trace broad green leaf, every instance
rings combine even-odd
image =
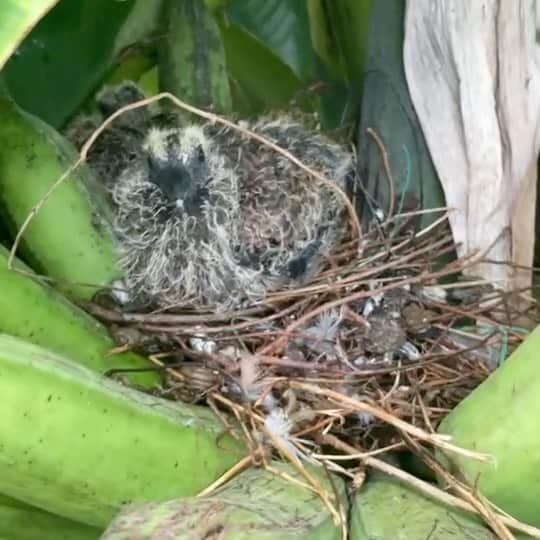
[[[311,37],[314,49],[330,71],[337,77],[348,81],[354,84],[360,82],[363,75],[370,27],[369,22],[372,0],[341,0],[337,2],[330,0],[307,0]]]
[[[122,83],[123,81],[130,80],[137,82],[142,76],[155,66],[155,58],[149,53],[135,49],[130,54],[126,54],[122,59],[108,75],[104,83],[108,85],[113,85]]]
[[[351,127],[356,121],[362,94],[362,84],[369,29],[369,17],[372,0],[341,0],[337,2],[330,0],[307,0],[312,45],[319,59],[319,77],[324,83],[319,109],[322,125],[327,128]]]
[[[212,12],[214,12],[222,8],[229,3],[229,0],[205,0],[205,4],[207,8],[208,9]]]
[[[289,67],[300,80],[307,81],[312,81],[316,75],[316,59],[310,38],[309,19],[305,1],[284,2],[280,0],[236,0],[227,4],[226,13],[231,22],[237,25],[257,39],[267,47]]]
[[[322,0],[311,0],[288,2],[277,0],[232,0],[221,6],[227,21],[253,38],[293,72],[300,82],[298,86],[304,94],[311,95],[311,104],[317,104],[322,125],[325,129],[353,125],[358,108],[360,91],[367,36],[369,7],[371,0],[341,0],[337,2]],[[277,86],[275,81],[271,88]]]
[[[362,179],[365,191],[371,196],[362,201],[360,213],[366,222],[372,218],[373,200],[386,214],[392,205],[397,212],[440,207],[445,205],[443,192],[410,97],[403,65],[403,45],[405,0],[378,0],[373,4],[365,80],[363,86],[362,111],[358,134],[358,153],[363,164]],[[386,147],[390,169],[393,176],[395,200],[391,202],[391,191],[384,172],[382,155],[374,141],[366,132],[368,127],[374,129],[383,141]],[[418,226],[424,226],[440,216],[433,213],[418,217]]]
[[[0,11],[0,70],[15,51],[24,38],[38,21],[56,4],[58,0],[2,0],[2,5]]]
[[[40,117],[53,126],[60,127],[69,118],[100,83],[112,64],[116,36],[134,5],[134,0],[119,1],[109,0],[63,0],[46,15],[21,44],[16,55],[11,58],[4,68],[5,79],[12,95],[23,108]],[[5,0],[1,0],[0,21],[4,12]]]
[[[163,7],[164,0],[135,0],[133,7],[120,30],[116,36],[115,41],[114,54],[120,54],[126,49],[133,46],[139,47],[157,31],[160,17]]]
[[[225,50],[229,75],[236,110],[244,114],[252,114],[261,112],[266,110],[284,107],[304,89],[304,85],[289,67],[260,41],[237,25],[232,24],[223,17],[220,21],[221,33]],[[302,105],[306,106],[305,99]]]
[[[139,86],[147,96],[154,95],[159,92],[158,67],[154,65],[153,67],[141,75],[137,82]]]
[[[152,69],[156,69],[157,56],[156,52],[161,14],[163,9],[164,0],[135,0],[133,7],[115,38],[113,54],[114,66],[103,82],[107,85],[119,84],[127,80],[133,81],[140,85],[143,77]],[[152,95],[158,92],[157,82],[152,82],[151,86],[145,82],[142,88],[146,95]],[[93,98],[91,108],[95,103]]]

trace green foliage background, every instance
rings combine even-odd
[[[211,75],[212,83],[227,87],[231,99],[222,102],[221,112],[252,114],[293,104],[318,113],[326,128],[334,128],[353,124],[358,108],[371,0],[304,0],[289,2],[278,0],[181,0],[62,0],[38,22],[40,15],[55,2],[33,2],[36,15],[31,19],[17,7],[29,4],[22,0],[8,0],[9,16],[0,16],[0,28],[9,21],[12,33],[0,32],[0,48],[16,50],[1,73],[11,93],[22,107],[36,114],[55,127],[62,127],[105,82],[126,78],[155,82],[155,66],[159,63],[159,88],[170,86],[164,66],[170,71],[173,66],[163,60],[163,49],[178,49],[176,64],[184,75],[178,97],[197,99],[192,71],[196,70],[197,54],[188,55],[190,38],[196,44],[195,27],[184,26],[185,33],[174,30],[189,21],[189,10],[203,8],[196,22],[217,29],[211,37],[221,42],[222,62],[213,62]],[[176,10],[175,26],[168,24],[171,10]],[[37,22],[38,23],[19,46],[20,37]],[[12,19],[21,20],[18,27]]]

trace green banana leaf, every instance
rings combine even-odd
[[[134,0],[115,1],[109,0],[63,0],[46,15],[25,39],[3,69],[3,74],[11,94],[22,107],[57,128],[63,125],[101,82],[113,63],[116,37],[135,4]],[[0,12],[0,36],[2,32],[5,8],[3,0]],[[23,4],[52,4],[56,2],[38,2],[34,0]],[[9,7],[16,4],[13,0],[7,0]]]
[[[34,26],[59,0],[3,0],[0,12],[0,70],[9,58],[16,50],[24,38]]]
[[[316,66],[316,56],[310,40],[310,33],[308,13],[305,2],[284,2],[280,0],[234,0],[227,5],[226,13],[229,20],[234,24],[242,28],[262,43],[288,66],[301,81],[313,81],[317,75]]]
[[[240,104],[236,106],[241,112],[254,113],[269,109],[287,107],[291,102],[308,112],[317,111],[324,129],[341,128],[355,122],[357,112],[363,71],[371,0],[344,0],[334,3],[323,0],[308,0],[304,2],[284,2],[280,0],[235,0],[223,3],[215,11],[220,23],[233,90]],[[242,107],[242,99],[250,105]]]
[[[113,85],[119,84],[127,80],[131,80],[140,84],[141,77],[151,69],[157,69],[155,48],[156,36],[160,30],[160,21],[163,9],[163,0],[136,0],[129,14],[120,28],[114,40],[114,48],[112,53],[114,65],[104,80],[104,84]],[[149,87],[140,85],[147,95],[152,95],[158,92],[157,83]],[[90,111],[94,108],[95,102],[91,95],[87,104]]]
[[[409,94],[403,64],[403,44],[404,30],[403,25],[405,0],[378,0],[373,3],[361,115],[358,137],[358,155],[363,166],[362,176],[366,190],[379,208],[386,214],[391,206],[389,185],[380,150],[371,136],[366,133],[367,128],[373,128],[383,141],[386,148],[395,188],[394,211],[444,206],[444,196]],[[364,199],[359,206],[360,214],[366,223],[373,218],[369,202]],[[422,225],[427,224],[440,215],[428,214],[418,222]]]
[[[176,40],[174,62],[161,60],[161,89],[169,90],[194,103],[210,102],[216,111],[230,112],[232,96],[235,112],[247,115],[289,106],[291,101],[310,113],[318,109],[325,127],[340,127],[355,110],[350,106],[351,96],[359,89],[364,55],[368,0],[355,3],[350,0],[328,9],[312,9],[313,2],[283,2],[279,0],[260,0],[206,1],[219,26],[225,61],[209,18],[206,27],[214,53],[209,59],[211,87],[204,101],[198,98],[194,77],[201,74],[196,55],[189,53],[200,48],[189,45],[192,29],[187,25],[178,24],[164,32],[156,22],[161,14],[163,0],[64,0],[37,25],[5,67],[3,74],[11,93],[22,107],[57,128],[63,126],[104,82],[118,82],[124,78],[139,79],[142,73],[151,69],[157,50],[170,48],[171,41]],[[180,10],[194,0],[168,1],[168,11]],[[202,0],[193,3],[202,8]]]
[[[342,0],[338,3],[331,0],[306,0],[310,19],[311,39],[315,50],[334,75],[353,84],[357,84],[355,91],[361,95],[361,82],[363,75],[368,43],[370,20],[370,14],[372,7],[372,0]]]
[[[225,49],[236,109],[243,114],[252,114],[274,109],[287,107],[291,101],[297,101],[302,108],[309,111],[315,110],[316,102],[305,93],[306,88],[315,79],[315,56],[309,38],[309,23],[304,2],[283,2],[279,0],[235,0],[227,2],[226,8],[216,12]]]
[[[349,136],[357,122],[362,94],[364,73],[369,32],[369,24],[372,0],[341,0],[337,2],[330,0],[307,0],[312,45],[318,57],[318,77],[323,87],[319,94],[320,98],[318,110],[322,126],[328,129],[339,128]]]
[[[286,107],[294,97],[300,95],[304,85],[291,69],[286,65],[258,40],[238,26],[232,23],[221,16],[218,21],[224,46],[235,110],[244,115],[252,115],[273,109]]]
[[[132,8],[123,23],[115,37],[113,53],[114,56],[120,55],[124,56],[127,50],[133,48],[137,50],[144,49],[149,49],[150,43],[157,37],[155,32],[159,32],[160,19],[163,8],[164,0],[135,0]],[[124,0],[115,0],[118,1],[126,1]]]
[[[0,538],[8,538],[12,540],[98,540],[101,535],[100,529],[72,521],[36,508],[4,495],[0,494]]]

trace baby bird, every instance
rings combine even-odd
[[[104,190],[112,209],[112,227],[124,270],[128,305],[181,306],[219,310],[234,309],[263,299],[271,291],[304,283],[313,277],[347,232],[347,217],[343,199],[335,190],[311,177],[284,156],[237,130],[212,123],[188,124],[174,112],[153,108],[140,108],[119,116],[100,136],[88,154],[88,163]],[[350,150],[288,116],[245,121],[243,126],[270,140],[343,189],[354,183],[356,167],[354,156]],[[133,82],[104,89],[97,97],[97,111],[93,116],[78,118],[68,130],[68,136],[79,148],[107,115],[145,96]]]
[[[141,156],[129,162],[112,184],[111,192],[115,205],[114,231],[122,259],[127,287],[138,301],[166,307],[187,305],[227,311],[264,298],[268,292],[304,282],[316,273],[325,257],[329,256],[347,232],[347,218],[343,199],[335,190],[311,177],[285,157],[237,130],[209,123],[165,128],[151,128],[143,142]],[[355,173],[354,156],[348,149],[284,116],[275,119],[263,118],[244,126],[274,142],[342,188]]]

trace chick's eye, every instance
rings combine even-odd
[[[203,148],[199,145],[197,149],[197,157],[198,161],[202,163],[203,162],[205,161],[205,156]]]

